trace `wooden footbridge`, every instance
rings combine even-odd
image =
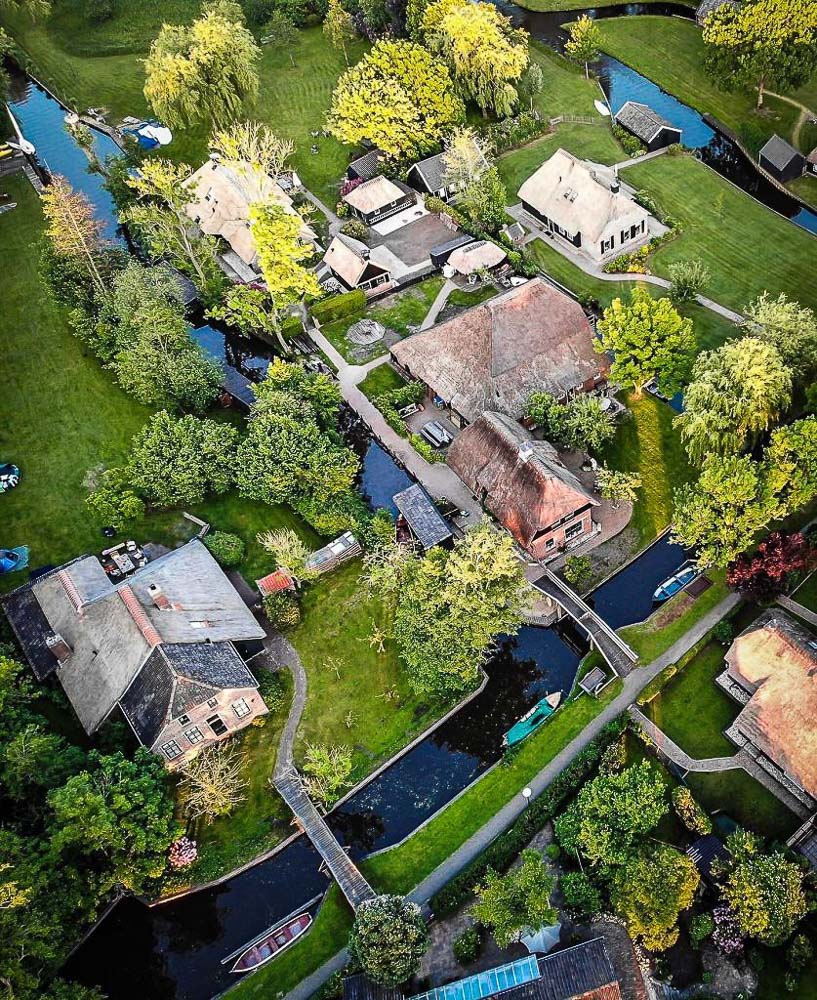
[[[630,673],[638,658],[634,650],[571,588],[551,571],[547,567],[543,567],[545,574],[532,584],[544,593],[555,602],[587,633],[592,643],[598,650],[611,668],[620,676],[625,676]]]
[[[274,774],[273,784],[292,811],[299,827],[310,839],[353,910],[366,901],[375,898],[376,894],[341,846],[306,792],[300,774],[290,765]]]

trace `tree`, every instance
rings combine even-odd
[[[591,919],[601,912],[603,905],[601,895],[587,874],[583,872],[567,872],[561,876],[559,883],[565,907],[573,912],[581,919]]]
[[[514,85],[528,65],[528,45],[526,32],[513,27],[510,19],[499,12],[491,3],[464,3],[460,0],[438,0],[425,11],[423,26],[427,47],[447,63],[458,90],[468,100],[473,100],[485,115],[490,111],[500,117],[508,116],[519,99]]]
[[[248,182],[255,182],[255,192],[250,188],[250,201],[261,200],[270,180],[276,182],[283,171],[287,161],[295,150],[295,143],[290,139],[281,137],[265,125],[257,122],[238,122],[215,132],[211,139],[211,148],[221,156],[223,162],[236,170],[240,170]]]
[[[529,848],[521,853],[521,865],[513,868],[503,875],[488,867],[483,881],[475,887],[477,902],[471,909],[472,916],[480,923],[489,928],[499,948],[506,948],[528,931],[534,933],[543,927],[555,924],[559,913],[550,906],[550,896],[555,882],[541,853]]]
[[[806,897],[803,889],[803,873],[797,865],[789,861],[780,853],[763,854],[760,839],[739,829],[728,837],[727,846],[731,856],[721,894],[737,920],[744,936],[754,937],[771,948],[782,944],[793,932],[797,924],[807,911]]]
[[[753,555],[741,554],[729,567],[726,579],[729,586],[755,601],[766,602],[772,600],[784,591],[792,574],[810,570],[817,564],[817,552],[802,533],[787,535],[776,531],[758,545],[757,552]]]
[[[520,100],[528,100],[530,112],[533,113],[535,99],[544,91],[544,78],[540,63],[531,61],[519,80],[517,86],[517,90]]]
[[[13,43],[1,26],[0,29],[0,101],[5,101],[9,83],[9,79],[4,67],[4,58],[11,52],[13,47]]]
[[[151,46],[146,61],[145,97],[156,115],[172,125],[181,126],[207,121],[222,127],[237,118],[245,100],[254,98],[258,91],[257,64],[261,53],[251,32],[245,27],[239,5],[215,3],[206,7],[201,16],[188,26],[165,24]]]
[[[246,799],[247,780],[243,776],[245,761],[235,747],[222,744],[214,744],[204,748],[181,768],[180,794],[184,813],[193,820],[203,819],[208,824],[218,817],[228,815]]]
[[[366,138],[394,159],[415,158],[434,149],[452,129],[464,119],[464,105],[455,92],[447,68],[436,61],[422,46],[406,41],[380,40],[358,63],[343,74],[334,92],[327,120],[330,133],[341,142],[356,145]]]
[[[359,962],[367,976],[381,985],[392,987],[399,985],[415,974],[428,945],[428,931],[419,906],[398,896],[382,895],[360,904],[356,912],[354,924],[349,937],[349,951],[351,956]]]
[[[784,90],[793,89],[807,81],[817,66],[817,9],[814,4],[797,0],[756,0],[752,3],[736,5],[726,4],[706,16],[703,26],[703,40],[705,45],[707,66],[716,79],[727,89],[757,89],[757,109],[762,109],[765,89],[772,86]]]
[[[305,752],[303,768],[306,778],[305,783],[307,791],[311,798],[315,799],[327,806],[332,805],[337,799],[342,791],[351,786],[349,780],[352,770],[352,751],[346,746],[308,743]]]
[[[697,550],[697,562],[702,567],[713,566],[724,567],[750,546],[756,535],[772,518],[775,506],[773,498],[769,497],[760,466],[747,456],[728,456],[724,458],[713,455],[704,461],[698,481],[694,484],[686,484],[674,492],[673,539],[688,548]]]
[[[614,509],[618,509],[621,503],[635,503],[642,483],[641,476],[637,473],[611,469],[603,465],[598,471],[596,477],[596,487],[603,499],[607,500]]]
[[[568,555],[565,561],[564,572],[564,576],[567,582],[579,590],[584,590],[592,578],[592,563],[589,556],[585,555]]]
[[[458,205],[466,212],[473,224],[491,233],[496,233],[505,222],[506,216],[505,210],[508,200],[507,193],[497,168],[493,166],[485,171],[480,178],[472,183],[463,191]]]
[[[75,262],[84,269],[98,295],[103,298],[107,290],[101,271],[101,260],[106,246],[102,238],[103,223],[95,217],[93,207],[84,194],[74,191],[66,179],[57,174],[44,189],[42,196],[43,212],[46,224],[46,234],[56,254]]]
[[[490,148],[488,142],[479,136],[471,126],[462,126],[454,129],[446,141],[443,157],[445,185],[461,191],[480,181],[490,164]]]
[[[672,791],[672,802],[677,815],[689,831],[701,837],[712,833],[712,821],[695,799],[687,787],[680,785]]]
[[[282,9],[275,9],[265,24],[261,38],[261,44],[269,47],[288,50],[292,64],[296,64],[291,50],[296,47],[301,37],[299,29],[289,16]]]
[[[158,411],[134,438],[128,460],[129,477],[134,487],[143,494],[150,503],[160,506],[179,506],[200,503],[209,493],[224,493],[233,483],[236,447],[239,433],[231,425],[190,415],[176,418],[166,411]]]
[[[418,691],[449,695],[463,692],[475,686],[482,665],[495,637],[500,634],[514,634],[520,626],[523,612],[529,602],[529,591],[510,537],[496,532],[484,519],[456,542],[451,553],[436,547],[422,557],[400,555],[394,559],[388,549],[368,557],[369,582],[396,601],[393,634],[413,688]]]
[[[602,42],[601,33],[594,20],[583,14],[579,19],[571,23],[568,28],[568,39],[565,45],[565,53],[568,58],[580,64],[584,64],[586,80],[590,78],[588,64],[598,58]]]
[[[347,47],[355,37],[356,33],[353,19],[343,6],[340,0],[328,0],[328,7],[323,26],[323,31],[333,47],[342,51],[346,66],[349,66]]]
[[[672,263],[667,267],[671,281],[669,293],[671,300],[676,304],[680,304],[694,300],[710,282],[711,275],[709,270],[702,260],[697,259],[683,260]]]
[[[763,456],[763,468],[769,494],[773,497],[777,507],[774,517],[783,518],[809,504],[817,495],[817,417],[810,416],[773,430]]]
[[[645,385],[653,379],[657,380],[662,391],[670,395],[679,390],[688,372],[696,348],[691,321],[680,316],[668,298],[654,299],[644,287],[637,287],[631,291],[629,303],[617,297],[606,310],[598,326],[600,339],[595,345],[597,352],[612,354],[610,374],[613,381],[633,389],[639,397]]]
[[[563,421],[562,436],[559,442],[570,448],[598,454],[602,449],[615,435],[615,424],[610,413],[603,409],[601,402],[597,397],[582,393],[573,398],[566,406]]]
[[[280,338],[280,319],[285,308],[307,295],[320,296],[321,290],[315,274],[300,262],[312,257],[314,250],[300,242],[300,235],[303,223],[300,217],[287,212],[275,201],[252,204],[250,211],[250,221],[259,263],[267,289],[276,307],[267,314]]]
[[[565,432],[565,421],[567,407],[562,403],[558,402],[552,394],[546,391],[532,393],[528,399],[526,410],[526,414],[542,431],[546,439],[553,443],[558,444],[564,440]]]
[[[264,340],[275,336],[283,352],[290,353],[290,347],[284,339],[281,327],[281,310],[277,309],[273,300],[266,291],[247,285],[232,285],[228,287],[223,302],[210,308],[207,314],[209,318],[224,322],[238,330],[243,336],[254,336]]]
[[[5,7],[24,12],[33,19],[47,16],[51,11],[51,4],[50,0],[0,0],[0,8]]]
[[[103,481],[86,498],[85,502],[98,520],[104,525],[119,529],[129,522],[141,519],[145,513],[145,505],[142,499],[132,490],[121,485]]]
[[[603,867],[623,865],[636,855],[636,846],[643,836],[655,827],[668,810],[666,790],[660,775],[650,762],[644,761],[614,774],[599,775],[584,785],[569,808],[555,822],[556,835],[564,850],[581,855],[592,863]]]
[[[119,884],[137,895],[164,872],[168,848],[179,832],[173,816],[173,801],[166,773],[159,757],[140,747],[130,761],[120,753],[107,756],[91,751],[88,758],[89,767],[49,793],[48,800],[52,813],[48,850],[55,864],[83,864],[86,882],[99,898]]]
[[[678,940],[678,915],[692,904],[700,877],[693,861],[685,854],[665,844],[658,844],[649,851],[645,851],[614,872],[610,887],[611,901],[615,912],[625,920],[629,933],[651,951],[664,951]]]
[[[267,552],[273,556],[277,568],[303,583],[310,582],[318,577],[319,571],[316,567],[307,565],[311,554],[310,549],[292,529],[282,529],[264,532],[257,534],[257,540]]]
[[[0,749],[0,779],[9,797],[23,803],[38,790],[54,788],[61,784],[72,774],[80,770],[84,759],[82,751],[70,745],[58,734],[46,730],[39,723],[31,722],[12,735]]]
[[[784,363],[790,370],[795,383],[803,385],[817,372],[817,316],[812,309],[802,306],[782,293],[774,300],[770,296],[765,292],[746,307],[746,330],[751,336],[765,341],[775,347]]]
[[[767,431],[791,401],[792,376],[774,347],[756,338],[745,337],[726,343],[716,350],[703,352],[696,360],[692,372],[692,379],[684,392],[684,412],[675,418],[691,461],[700,464],[709,454],[727,456],[739,453],[755,443],[762,432]]]

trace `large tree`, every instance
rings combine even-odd
[[[445,184],[457,190],[463,190],[479,181],[490,165],[490,148],[488,142],[479,136],[474,128],[463,126],[455,129],[446,140],[443,156],[444,174]]]
[[[772,344],[790,370],[796,383],[805,384],[817,371],[817,317],[812,309],[802,306],[782,293],[774,300],[765,292],[747,306],[745,330],[752,336]]]
[[[756,552],[752,555],[742,554],[730,566],[727,575],[727,584],[751,600],[765,602],[770,601],[785,591],[792,574],[812,570],[817,564],[817,551],[800,532],[788,535],[776,531],[759,544]]]
[[[664,393],[673,394],[680,389],[688,373],[695,350],[695,341],[691,321],[680,316],[669,298],[654,299],[646,288],[636,287],[631,291],[629,301],[616,298],[606,310],[598,326],[600,338],[595,345],[597,352],[612,354],[611,376],[614,381],[641,394],[645,385],[655,378]]]
[[[590,79],[588,64],[598,58],[602,42],[601,33],[594,20],[587,15],[583,15],[568,27],[568,39],[565,45],[565,54],[574,61],[584,65],[586,78]]]
[[[183,813],[194,820],[202,819],[209,823],[221,816],[229,815],[246,797],[245,761],[234,746],[222,744],[209,745],[203,749],[182,768],[179,789]]]
[[[495,235],[506,221],[506,206],[508,202],[507,192],[497,167],[491,166],[477,179],[467,186],[461,195],[458,204],[467,214],[473,225]]]
[[[261,53],[252,34],[244,24],[238,4],[216,2],[206,6],[201,16],[188,26],[164,24],[159,35],[152,44],[146,62],[145,97],[157,115],[171,125],[181,126],[206,121],[222,127],[237,118],[246,100],[256,97],[258,89],[257,64]]]
[[[510,20],[489,3],[464,3],[460,0],[437,0],[425,13],[424,28],[427,47],[447,63],[459,92],[468,100],[474,101],[484,114],[491,112],[501,117],[509,116],[517,102],[518,96],[515,85],[528,65],[528,38],[525,31],[513,27]]]
[[[763,432],[768,430],[790,403],[792,383],[791,376],[775,347],[754,337],[745,337],[726,343],[716,350],[703,352],[694,363],[692,378],[684,393],[684,412],[675,419],[691,461],[700,464],[710,454],[725,456],[737,454],[752,446]]]
[[[103,278],[102,263],[106,246],[103,236],[103,223],[95,217],[93,207],[88,199],[81,192],[75,192],[65,178],[58,175],[53,177],[52,183],[45,187],[42,197],[43,212],[46,224],[46,234],[56,255],[72,261],[85,272],[98,296],[103,298],[107,289]]]
[[[210,308],[207,313],[208,317],[223,321],[245,336],[254,336],[266,340],[275,338],[284,353],[290,353],[290,347],[282,335],[281,310],[277,308],[274,301],[267,291],[248,285],[230,285],[221,303]]]
[[[211,138],[211,147],[222,159],[224,163],[245,173],[249,169],[251,175],[245,179],[252,181],[257,176],[255,198],[250,191],[250,200],[260,200],[262,191],[269,180],[276,181],[284,169],[287,161],[296,149],[292,139],[281,137],[261,122],[238,122],[216,131]]]
[[[300,236],[303,225],[300,216],[287,212],[275,201],[254,204],[250,210],[250,220],[260,268],[267,288],[275,307],[276,329],[280,331],[280,320],[285,309],[306,295],[320,296],[321,289],[314,272],[302,264],[314,254],[313,247],[301,243]]]
[[[471,913],[477,921],[489,929],[500,948],[506,948],[527,932],[535,932],[543,927],[555,924],[559,913],[550,906],[550,897],[554,884],[554,880],[541,853],[531,848],[522,852],[520,864],[503,875],[489,868],[480,884],[475,887],[477,902],[471,909]]]
[[[774,429],[763,455],[763,466],[768,492],[776,504],[775,518],[783,518],[803,508],[817,496],[817,417],[811,416]]]
[[[322,30],[332,46],[342,51],[347,68],[349,64],[347,48],[356,36],[356,32],[353,19],[343,6],[340,0],[328,0],[328,6]]]
[[[380,40],[358,63],[343,74],[334,92],[327,123],[331,132],[341,143],[356,144],[368,139],[394,159],[408,159],[431,151],[464,117],[464,105],[456,94],[447,68],[436,61],[422,46],[406,41]]]
[[[377,983],[391,987],[400,985],[415,974],[428,945],[428,932],[419,907],[398,896],[382,895],[360,904],[356,912],[354,925],[349,937],[349,952],[358,961],[367,975]]]
[[[817,5],[807,0],[754,0],[750,3],[723,5],[708,15],[703,23],[703,38],[706,49],[707,65],[715,77],[727,88],[757,89],[757,108],[762,108],[765,88],[792,89],[806,82],[817,66]]]

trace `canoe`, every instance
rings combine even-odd
[[[561,701],[561,692],[554,692],[546,696],[535,705],[504,735],[503,742],[505,746],[510,747],[522,741],[555,713]]]
[[[661,583],[654,593],[653,598],[653,602],[662,602],[667,600],[676,594],[698,576],[698,569],[692,563],[682,567],[678,572]]]
[[[308,929],[312,922],[312,915],[305,911],[267,934],[255,942],[243,951],[231,969],[231,973],[243,973],[251,971],[264,964],[280,953],[296,940]]]

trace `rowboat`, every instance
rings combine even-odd
[[[504,746],[510,747],[522,741],[554,714],[561,701],[562,692],[555,692],[547,695],[529,710],[504,736],[503,741]]]
[[[251,971],[264,964],[280,953],[297,939],[308,929],[312,922],[312,915],[308,912],[304,912],[273,930],[245,949],[240,955],[230,971],[234,973],[243,973]]]
[[[694,580],[698,573],[696,566],[692,563],[685,563],[677,573],[662,582],[653,594],[653,602],[662,602],[667,600],[676,594],[688,584]]]
[[[608,117],[612,114],[609,107],[606,103],[596,99],[594,101],[594,105],[598,113],[603,116]]]

